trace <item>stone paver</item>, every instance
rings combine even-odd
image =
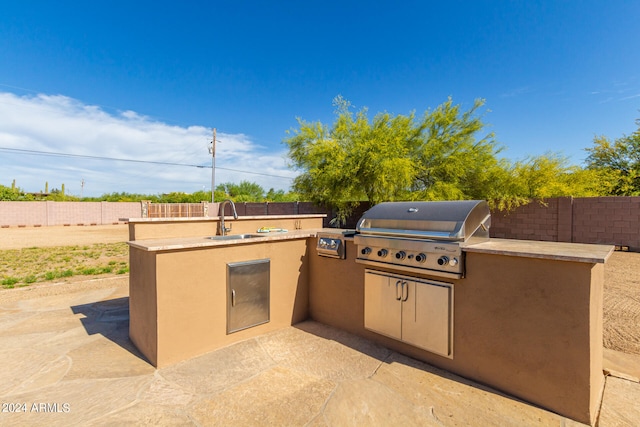
[[[635,427],[640,426],[640,384],[636,382],[620,378],[612,377],[607,377],[599,420],[599,427],[623,427],[621,426]]]
[[[637,383],[640,382],[640,355],[632,354],[627,354],[617,351],[604,348],[604,371],[614,376],[623,378]]]
[[[359,426],[363,425],[470,426],[576,426],[580,424],[402,355],[348,333],[310,321],[264,335],[158,370],[152,367],[128,339],[128,282],[124,279],[107,282],[101,287],[93,283],[89,289],[50,288],[40,297],[36,291],[21,294],[25,298],[0,298],[0,400],[5,406],[0,414],[0,425],[49,426],[87,425],[91,426],[154,425],[196,426],[225,425]],[[606,382],[599,426],[640,426],[640,383],[610,376]]]
[[[282,426],[286,425],[299,426],[304,425],[320,413],[325,402],[335,388],[336,384],[324,378],[302,373],[280,366],[274,366],[247,381],[236,385],[222,392],[203,399],[191,406],[191,414],[200,425],[243,426],[254,426],[265,425]]]

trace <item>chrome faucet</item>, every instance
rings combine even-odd
[[[227,203],[230,203],[231,205],[234,219],[237,219],[238,217],[235,205],[233,201],[229,199],[227,199],[220,203],[220,233],[223,237],[227,232],[231,231],[231,224],[229,228],[225,228],[225,207]]]

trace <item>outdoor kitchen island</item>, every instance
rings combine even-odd
[[[365,327],[365,271],[376,271],[355,261],[359,251],[353,238],[342,234],[342,230],[308,229],[274,234],[259,238],[222,241],[193,237],[130,241],[130,337],[154,366],[164,366],[310,318],[367,338],[391,349],[453,372],[578,421],[593,424],[600,402],[604,380],[602,369],[602,293],[605,262],[613,248],[606,246],[492,239],[462,248],[466,258],[466,274],[460,280],[433,276],[428,271],[411,274],[416,281],[446,283],[451,291],[450,355],[440,355],[372,331]],[[270,318],[268,322],[227,334],[227,309],[230,296],[227,291],[227,264],[270,258]],[[318,256],[315,250],[318,245],[318,234],[334,234],[346,248],[344,259]],[[389,268],[381,273],[402,276],[406,273]]]

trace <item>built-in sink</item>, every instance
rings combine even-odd
[[[241,234],[237,235],[219,235],[207,237],[210,239],[215,240],[239,240],[257,238],[261,237],[265,237],[264,235],[248,234]]]

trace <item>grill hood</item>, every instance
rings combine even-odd
[[[489,208],[487,202],[483,200],[463,201],[448,201],[388,202],[377,204],[363,214],[356,227],[357,232],[364,235],[374,235],[466,243],[488,240],[491,220]]]

